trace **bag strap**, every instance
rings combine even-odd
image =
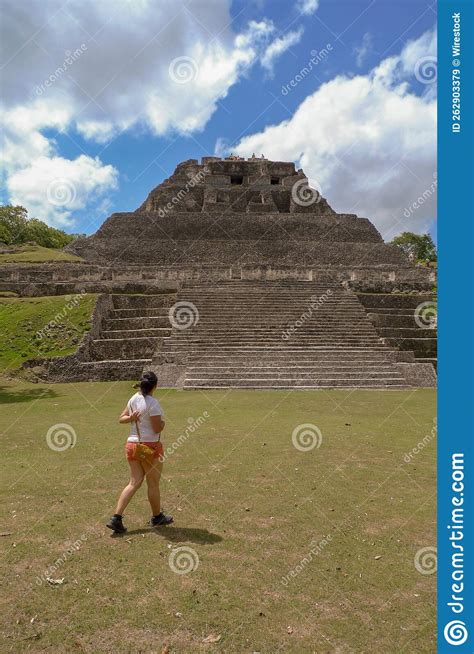
[[[139,421],[136,421],[135,423],[137,434],[139,444],[141,442],[141,438],[139,426]]]
[[[141,436],[139,426],[139,421],[135,421],[136,430],[137,432],[138,441],[140,444],[141,440]],[[131,410],[133,411],[133,407],[134,406],[130,405]]]

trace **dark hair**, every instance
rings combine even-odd
[[[157,386],[158,382],[157,375],[153,372],[147,372],[142,374],[140,382],[134,385],[134,388],[139,388],[143,395],[147,395]]]

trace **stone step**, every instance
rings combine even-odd
[[[301,329],[291,332],[289,330],[281,329],[269,330],[258,332],[244,332],[237,329],[231,330],[197,330],[193,329],[192,334],[185,334],[173,331],[170,336],[170,341],[178,343],[187,343],[195,341],[197,339],[201,342],[205,341],[214,342],[217,340],[224,341],[228,339],[232,341],[242,341],[242,343],[253,342],[257,345],[261,342],[269,340],[277,342],[293,343],[296,345],[303,342],[314,340],[334,341],[336,343],[340,343],[341,339],[357,340],[361,340],[365,342],[378,341],[381,336],[373,331],[353,330],[349,337],[346,332],[339,330],[335,330],[329,333],[323,329],[317,328],[316,329],[306,330]],[[397,334],[385,334],[388,336],[397,336]],[[125,330],[123,331],[133,332],[133,330]]]
[[[409,308],[414,309],[420,304],[426,302],[433,302],[436,297],[432,294],[394,294],[357,294],[357,296],[362,305],[367,308],[381,307],[386,308]]]
[[[252,365],[293,365],[304,366],[327,365],[339,364],[344,365],[362,365],[366,364],[375,365],[380,365],[398,360],[393,352],[386,356],[359,357],[343,356],[337,356],[319,357],[307,355],[305,356],[300,356],[285,352],[277,353],[265,356],[257,353],[236,355],[232,354],[219,355],[212,352],[214,351],[200,351],[198,354],[194,353],[181,352],[159,352],[157,356],[163,356],[168,360],[174,358],[185,357],[189,365],[212,365],[221,366],[222,364],[227,365],[245,366]]]
[[[168,337],[171,332],[171,328],[144,328],[146,329],[123,330],[105,330],[101,332],[102,339],[126,339],[142,337]]]
[[[143,308],[139,309],[119,309],[111,310],[109,314],[110,319],[132,318],[151,317],[155,317],[155,316],[168,318],[169,312],[168,308]]]
[[[229,339],[215,340],[213,341],[209,339],[204,340],[194,339],[186,342],[188,348],[201,349],[218,348],[222,348],[231,345],[238,347],[253,347],[257,346],[266,347],[277,347],[281,344],[287,342],[280,339],[260,339],[257,341],[250,339],[246,341],[242,339]],[[322,338],[318,340],[314,339],[308,340],[300,339],[291,343],[294,345],[299,344],[302,348],[319,347],[333,347],[338,344],[342,347],[354,346],[366,346],[375,347],[379,344],[380,348],[383,348],[383,343],[381,343],[375,338],[371,341],[364,339],[324,339]],[[174,339],[171,344],[163,343],[164,348],[173,348],[183,347],[183,344]],[[388,343],[388,345],[393,345],[393,343]]]
[[[392,328],[388,327],[379,327],[377,331],[381,337],[406,338],[436,338],[436,329],[425,329],[418,327],[409,328],[403,327],[396,327]]]
[[[311,309],[310,304],[296,302],[280,303],[276,300],[273,302],[266,303],[260,302],[256,297],[255,301],[259,302],[259,309],[279,315],[279,312],[292,314],[296,312],[301,315],[306,312],[314,314],[321,313],[330,313],[334,312],[352,315],[358,313],[365,315],[367,314],[360,306],[348,304],[345,307],[341,306],[342,302],[322,305]],[[255,303],[250,301],[239,303],[230,301],[228,302],[224,301],[213,304],[205,302],[201,302],[197,301],[186,303],[193,304],[198,308],[199,312],[208,313],[216,309],[221,309],[228,314],[235,314],[250,307],[254,314]]]
[[[416,362],[419,363],[424,363],[433,365],[433,366],[436,372],[437,368],[437,358],[425,357],[416,357]]]
[[[243,333],[236,330],[230,330],[227,332],[216,330],[212,333],[204,331],[199,332],[192,329],[180,331],[178,330],[173,330],[169,340],[175,340],[179,343],[198,341],[212,341],[217,340],[224,341],[228,338],[234,341],[239,340],[246,341],[254,339],[263,340],[286,341],[290,339],[284,336],[285,330],[275,330],[274,332],[252,333]],[[312,332],[306,332],[303,330],[297,330],[291,334],[291,340],[300,339],[309,340],[313,338],[317,339],[322,338],[326,340],[334,339],[339,343],[341,337],[349,339],[377,340],[379,337],[375,330],[368,332],[353,333],[355,334],[340,331],[334,332],[319,330]]]
[[[185,290],[201,289],[207,289],[214,284],[216,288],[236,288],[240,289],[244,288],[267,289],[291,287],[305,287],[330,286],[334,288],[343,288],[338,280],[334,278],[329,277],[322,279],[318,278],[313,280],[299,279],[287,279],[289,278],[275,280],[239,279],[222,279],[214,282],[204,283],[202,281],[184,280],[182,286]]]
[[[384,338],[383,341],[387,346],[404,350],[411,350],[417,353],[417,356],[423,356],[433,358],[437,356],[437,338]]]
[[[252,293],[247,291],[240,293],[233,293],[225,291],[221,293],[215,292],[200,293],[180,292],[177,294],[180,300],[194,300],[215,302],[217,301],[226,302],[227,300],[237,302],[241,301],[246,302],[258,299],[267,302],[278,302],[285,301],[307,302],[308,304],[321,305],[343,299],[351,303],[357,303],[361,306],[365,306],[360,303],[358,299],[354,294],[342,291],[330,292],[326,289],[305,292],[300,292],[292,290],[286,291],[276,291],[271,293],[259,292]]]
[[[256,380],[238,379],[234,380],[230,383],[226,380],[214,380],[211,382],[208,380],[195,380],[191,381],[185,380],[183,386],[183,390],[202,389],[237,388],[285,389],[294,389],[335,388],[341,387],[348,388],[386,388],[386,387],[402,389],[408,386],[398,378],[391,378],[367,380],[363,378],[359,379],[328,379],[311,380],[311,383],[304,381],[297,381],[290,379],[284,379],[274,380],[270,382],[267,380]]]
[[[112,295],[112,301],[115,309],[130,309],[144,307],[148,308],[167,307],[172,306],[176,301],[176,293],[170,293],[166,292],[159,295]]]
[[[150,358],[138,358],[136,359],[105,359],[100,361],[86,362],[81,362],[81,365],[85,366],[90,365],[96,367],[105,367],[114,365],[121,366],[132,365],[136,366],[141,365],[147,365],[151,363],[152,359]]]
[[[345,360],[338,361],[334,360],[323,361],[317,362],[305,360],[295,362],[291,359],[282,358],[278,359],[261,361],[257,359],[226,359],[220,360],[203,358],[190,360],[184,359],[187,370],[194,370],[213,369],[217,371],[222,370],[240,370],[259,369],[268,370],[282,368],[308,371],[313,370],[321,371],[332,370],[362,371],[367,370],[379,371],[389,368],[397,361],[394,360],[370,360],[362,361],[357,364],[353,365],[351,361]],[[175,361],[179,365],[179,359]]]
[[[271,358],[275,356],[289,356],[297,358],[309,358],[314,359],[332,357],[337,359],[346,357],[355,359],[370,358],[375,358],[383,356],[392,357],[397,352],[382,345],[367,347],[333,348],[335,347],[302,347],[298,348],[281,346],[275,347],[264,346],[260,347],[252,346],[244,348],[240,346],[203,349],[199,347],[183,347],[175,348],[167,347],[166,341],[164,341],[162,351],[166,354],[174,354],[185,353],[189,356],[198,356],[209,351],[214,356],[222,357],[237,356],[249,356],[266,357]]]
[[[256,365],[254,361],[248,365],[242,363],[234,365],[188,365],[189,374],[194,376],[195,371],[207,371],[208,374],[216,374],[221,373],[238,375],[243,372],[254,372],[271,373],[276,370],[283,370],[296,373],[300,372],[303,374],[319,371],[328,372],[326,371],[357,372],[361,370],[371,372],[384,373],[391,364],[390,362],[368,364],[362,363],[352,365],[348,362],[341,362],[337,361],[323,364],[311,362],[304,365],[295,365],[290,361],[284,365],[275,361],[273,365]]]
[[[256,318],[249,321],[248,316],[250,309],[226,313],[218,311],[206,313],[196,307],[199,317],[196,324],[215,324],[215,319],[219,319],[217,324],[237,324],[251,326],[255,325],[264,326],[268,324],[272,325],[290,325],[300,322],[303,324],[326,324],[330,325],[345,324],[354,322],[362,324],[371,324],[367,317],[364,313],[332,312],[326,313],[320,312],[309,317],[306,317],[299,311],[293,313],[287,312],[282,312],[276,316],[274,312],[266,312],[262,311]],[[128,317],[124,315],[120,317]]]
[[[352,293],[346,290],[341,285],[337,286],[323,283],[316,285],[305,284],[293,287],[278,285],[274,287],[263,286],[258,288],[254,287],[247,287],[243,288],[224,286],[193,288],[183,286],[179,293],[187,296],[198,295],[210,295],[214,296],[219,295],[253,295],[264,296],[287,295],[292,293],[302,295],[326,295],[330,296],[338,294],[345,295],[352,295]]]
[[[131,318],[114,318],[116,319],[106,318],[103,322],[103,328],[105,331],[112,330],[129,330],[136,329],[159,328],[170,328],[171,326],[167,315],[165,316],[155,316]]]
[[[280,368],[300,370],[304,371],[313,370],[371,370],[375,371],[384,370],[391,366],[395,361],[390,359],[384,360],[365,360],[353,362],[349,360],[329,360],[325,361],[301,360],[295,361],[290,358],[283,358],[278,359],[261,361],[257,359],[232,359],[224,358],[221,360],[204,358],[200,359],[187,360],[187,366],[188,370],[198,370],[208,369],[218,371],[235,371],[255,369],[270,370]]]
[[[261,336],[267,334],[280,334],[289,330],[294,326],[291,324],[259,326],[246,327],[243,325],[232,323],[221,325],[217,323],[211,324],[205,324],[199,323],[191,328],[181,330],[177,330],[173,333],[185,337],[189,334],[209,335],[210,336],[217,334],[237,334],[255,336]],[[347,334],[347,328],[340,324],[330,325],[326,325],[310,323],[306,323],[303,325],[294,327],[292,334],[304,333],[306,334],[323,332],[333,334]],[[372,325],[362,322],[351,325],[351,333],[375,335],[376,331]]]
[[[200,306],[206,306],[210,307],[221,306],[243,306],[254,305],[256,299],[260,305],[269,307],[277,305],[286,306],[312,307],[314,312],[323,307],[340,305],[342,302],[350,308],[361,306],[354,297],[333,297],[329,300],[319,301],[309,297],[300,297],[293,295],[286,297],[279,295],[273,298],[269,297],[263,297],[256,295],[253,297],[248,296],[244,297],[233,297],[226,295],[222,297],[212,296],[209,295],[204,297],[180,296],[178,302],[192,302]],[[147,306],[143,302],[140,306]],[[119,309],[128,307],[115,307]],[[133,308],[133,305],[128,308]]]
[[[358,329],[355,325],[349,334],[344,329],[323,329],[319,327],[307,328],[309,329],[300,328],[293,331],[284,328],[280,328],[264,330],[243,330],[237,328],[219,329],[202,328],[200,329],[194,328],[186,330],[173,330],[172,335],[173,339],[189,342],[194,339],[206,340],[223,339],[227,338],[248,340],[253,339],[263,340],[268,339],[288,340],[289,338],[296,339],[302,338],[306,339],[323,337],[326,339],[330,338],[338,339],[342,337],[346,338],[361,338],[365,339],[378,338],[377,332],[373,329]],[[433,334],[433,330],[425,330]]]
[[[366,309],[368,315],[377,314],[377,315],[402,316],[407,316],[414,317],[415,313],[415,309],[404,308],[390,307],[384,308],[386,307],[367,307]]]
[[[310,316],[306,316],[300,311],[292,312],[282,311],[275,315],[275,311],[271,312],[263,312],[249,320],[249,310],[233,311],[225,312],[224,310],[214,312],[204,312],[196,307],[199,314],[199,319],[197,324],[239,324],[250,328],[255,325],[262,326],[269,325],[287,325],[299,322],[306,324],[327,324],[331,325],[344,324],[351,322],[356,322],[369,325],[371,324],[365,313],[361,312],[347,313],[349,312],[319,312],[315,313]],[[165,314],[168,316],[174,314]]]
[[[281,379],[317,380],[320,379],[376,379],[389,377],[395,379],[404,380],[403,375],[399,373],[388,370],[379,371],[375,372],[371,371],[330,371],[320,372],[316,370],[307,373],[295,372],[283,368],[283,369],[268,372],[262,371],[252,371],[246,370],[241,373],[222,373],[216,374],[208,373],[207,370],[199,370],[194,373],[188,372],[186,375],[186,381],[202,380],[206,379],[223,381],[244,378],[249,380],[256,379],[266,380]]]
[[[318,359],[312,358],[302,358],[287,356],[262,357],[254,356],[249,356],[235,357],[231,356],[219,357],[212,355],[201,354],[203,355],[189,357],[185,355],[165,356],[165,361],[186,361],[186,365],[190,367],[212,367],[221,368],[234,367],[238,368],[259,367],[279,367],[284,366],[289,367],[320,368],[331,367],[329,368],[343,367],[352,368],[383,367],[400,360],[394,356],[385,358],[369,358],[363,359],[337,358]],[[160,355],[155,355],[155,359],[159,359]]]
[[[301,296],[321,296],[330,298],[338,295],[345,296],[354,297],[353,293],[346,290],[341,286],[336,287],[325,284],[317,286],[312,286],[308,285],[301,287],[255,288],[248,288],[242,289],[226,287],[218,287],[214,288],[210,287],[200,289],[184,287],[177,294],[189,297],[204,296],[209,297],[226,296],[245,297],[249,296],[270,297],[276,297],[296,295]]]
[[[367,314],[368,318],[377,329],[384,327],[391,328],[396,328],[400,327],[407,328],[413,328],[418,326],[415,320],[415,317],[413,313],[409,314],[393,314],[383,312],[385,313],[371,313]]]
[[[261,322],[266,318],[278,321],[288,320],[292,321],[299,320],[313,320],[326,318],[334,320],[338,320],[362,319],[367,320],[367,315],[360,309],[355,310],[327,309],[306,313],[304,307],[298,306],[294,309],[273,307],[275,308],[267,310],[263,306],[256,316],[251,315],[256,308],[252,306],[227,308],[221,305],[212,309],[206,309],[198,305],[194,305],[192,310],[199,314],[201,320],[205,319],[212,320],[217,317],[220,320],[237,320],[247,318],[247,324],[253,324],[254,321]],[[173,315],[172,312],[166,315]]]
[[[227,298],[240,299],[244,301],[248,299],[277,300],[278,302],[281,298],[288,299],[306,299],[309,301],[326,303],[338,298],[344,298],[350,301],[360,303],[357,297],[351,293],[341,290],[335,290],[324,287],[320,289],[314,289],[301,292],[297,290],[276,290],[272,292],[259,291],[253,292],[249,290],[238,292],[233,292],[226,290],[220,291],[191,292],[186,289],[186,292],[180,291],[177,296],[184,299],[195,298],[200,298],[212,300],[222,300]]]
[[[280,312],[292,314],[296,312],[299,314],[310,313],[314,314],[323,313],[332,313],[332,312],[352,314],[359,313],[366,314],[362,307],[348,304],[342,307],[343,302],[331,304],[322,305],[318,307],[311,308],[309,304],[296,302],[280,303],[276,301],[272,303],[259,303],[259,307],[262,311],[273,312],[276,317]],[[197,301],[188,303],[194,305],[203,313],[210,312],[218,308],[229,314],[235,314],[250,307],[253,315],[258,318],[259,312],[255,312],[255,303],[259,300],[256,298],[255,302],[241,303],[226,302],[224,301],[211,305],[212,304]]]

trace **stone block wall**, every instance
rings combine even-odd
[[[436,278],[435,270],[427,268],[403,267],[390,265],[369,267],[333,266],[278,265],[261,263],[252,265],[233,264],[225,265],[148,266],[119,264],[112,266],[101,266],[84,263],[61,262],[48,264],[6,264],[0,267],[0,290],[15,292],[24,296],[37,296],[79,293],[83,291],[98,293],[137,293],[150,294],[173,292],[183,283],[195,281],[254,280],[266,280],[271,281],[289,279],[308,281],[332,280],[342,283],[349,289],[359,293],[364,292],[390,293],[395,292],[421,292],[432,291]]]

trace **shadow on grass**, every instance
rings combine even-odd
[[[198,544],[214,544],[223,540],[221,536],[210,532],[206,529],[166,526],[161,527],[152,527],[141,529],[130,530],[123,534],[112,534],[113,537],[128,537],[132,535],[138,535],[152,532],[165,539],[174,542],[192,542]]]
[[[5,386],[0,386],[0,403],[5,404],[24,402],[28,402],[41,399],[49,399],[58,397],[59,395],[55,390],[51,389],[39,388],[15,389],[15,387]]]

